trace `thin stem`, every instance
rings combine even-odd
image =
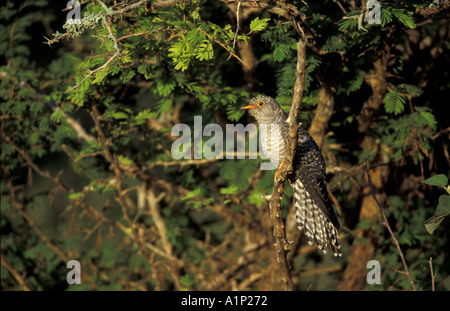
[[[369,173],[367,159],[366,162],[366,173],[369,184],[371,190],[371,194],[374,200],[378,206],[382,215],[383,219],[383,224],[385,225],[389,232],[394,242],[402,261],[405,271],[405,272],[411,283],[413,290],[416,291],[416,289],[415,285],[408,268],[403,252],[400,247],[399,243],[395,236],[387,219],[384,209],[381,205],[376,197],[373,185],[370,178],[370,174]]]
[[[435,291],[435,276],[436,276],[433,271],[432,261],[432,257],[430,257],[429,262],[430,270],[431,274],[432,290],[433,291]]]

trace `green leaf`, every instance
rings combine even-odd
[[[339,31],[341,31],[343,32],[347,30],[356,29],[358,25],[358,17],[360,14],[360,10],[355,10],[351,12],[347,15],[347,16],[339,21]]]
[[[199,12],[200,12],[200,7],[198,7],[196,8],[190,12],[190,16],[191,16],[193,20],[197,20],[201,18],[201,16]]]
[[[396,115],[402,112],[403,112],[405,101],[406,103],[406,97],[400,93],[396,92],[397,91],[394,91],[387,93],[384,98],[383,101],[385,105],[385,109],[387,113],[393,113]]]
[[[30,112],[32,112],[35,116],[42,111],[43,111],[44,107],[44,104],[40,102],[33,102],[35,103],[31,104],[30,108]]]
[[[166,97],[170,95],[175,88],[176,84],[175,81],[157,81],[156,86],[156,88],[154,92],[160,95],[161,96]]]
[[[392,13],[388,10],[383,7],[385,6],[381,6],[381,26],[383,27],[387,24],[392,22],[393,18],[392,17]]]
[[[187,35],[187,40],[189,44],[189,45],[194,46],[201,44],[206,38],[206,37],[201,31],[197,29],[192,29],[194,30],[190,30]]]
[[[198,46],[195,51],[196,55],[195,57],[201,61],[208,60],[212,59],[214,57],[214,53],[212,45],[210,41],[206,40],[204,40],[203,43]]]
[[[228,105],[226,108],[227,118],[231,121],[235,122],[239,120],[242,116],[244,114],[242,110],[240,108],[233,105]]]
[[[443,174],[438,174],[434,176],[429,178],[424,181],[423,182],[429,185],[435,186],[446,187],[448,183],[448,178]]]
[[[431,235],[435,231],[440,224],[445,218],[446,216],[450,215],[450,213],[442,213],[444,214],[439,214],[435,215],[426,221],[424,223],[425,228]]]
[[[140,64],[137,69],[138,73],[144,75],[145,79],[149,80],[151,77],[151,72],[152,74],[151,67],[149,65],[145,64]]]
[[[290,51],[290,49],[289,45],[280,43],[281,44],[277,44],[273,53],[274,59],[274,60],[278,62],[282,62],[286,57]]]
[[[114,10],[110,8],[107,7],[103,2],[99,1],[99,2],[107,14],[110,15],[114,13]]]
[[[78,198],[82,195],[82,192],[75,192],[77,193],[73,193],[69,194],[68,198],[72,200],[74,200]]]
[[[437,123],[435,118],[433,114],[431,112],[423,111],[425,110],[420,110],[419,112],[421,117],[425,120],[425,123],[433,128],[435,128]]]
[[[342,51],[344,51],[347,44],[346,43],[340,35],[331,35],[333,36],[329,36],[322,47],[322,50],[329,52]]]
[[[110,115],[115,119],[127,119],[128,117],[126,113],[122,112],[115,112]]]
[[[262,205],[265,201],[265,200],[261,198],[261,195],[265,194],[259,189],[255,189],[257,190],[252,191],[249,196],[248,199],[249,203],[254,205],[258,207]]]
[[[416,25],[413,18],[413,13],[403,9],[393,9],[392,12],[395,17],[402,23],[406,26],[412,29],[416,29]]]
[[[121,81],[125,84],[126,84],[134,77],[136,73],[134,71],[130,70],[126,71],[123,71],[120,77]]]
[[[439,196],[439,203],[436,210],[436,214],[449,214],[450,212],[450,196],[446,194]]]
[[[231,185],[231,186],[223,188],[220,189],[220,193],[223,194],[233,194],[237,192],[239,190],[237,186],[235,185]]]
[[[164,98],[158,102],[157,107],[157,113],[158,115],[162,114],[170,109],[172,105],[172,100],[169,98]]]
[[[119,162],[120,162],[125,165],[130,165],[134,163],[130,158],[122,156],[123,155],[119,155],[118,158]]]
[[[146,109],[138,113],[138,114],[135,118],[135,120],[138,125],[142,124],[148,119],[155,118],[157,115],[157,113],[153,112],[150,111],[150,109]]]
[[[257,17],[251,21],[250,26],[250,32],[259,31],[264,30],[267,26],[270,19],[270,18],[261,19],[258,17]]]
[[[185,35],[183,35],[169,48],[169,52],[168,56],[172,58],[175,65],[175,69],[183,71],[187,69],[189,65],[191,58],[193,55],[193,49],[190,45]]]
[[[185,275],[181,277],[180,277],[179,281],[183,286],[188,288],[192,286],[194,283],[194,279],[190,276],[186,274],[187,275]]]
[[[64,112],[61,110],[63,109],[59,109],[55,110],[52,114],[51,113],[50,120],[55,122],[57,123],[60,123],[61,121],[62,116],[63,118]]]
[[[420,96],[423,92],[423,90],[419,87],[415,85],[407,84],[401,84],[397,87],[401,90],[414,97],[416,97]]]
[[[193,190],[188,193],[187,194],[183,199],[182,197],[182,200],[186,200],[201,195],[202,191],[203,190],[200,187]]]

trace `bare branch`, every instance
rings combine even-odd
[[[38,165],[36,165],[28,154],[14,143],[11,139],[10,137],[5,135],[5,137],[4,135],[6,141],[11,144],[16,151],[25,161],[29,167],[30,167],[40,175],[49,179],[50,179],[63,189],[70,192],[70,189],[57,177],[52,176],[48,171],[44,171],[40,169]]]
[[[157,228],[161,238],[161,242],[164,250],[169,256],[173,256],[173,246],[170,242],[168,238],[167,230],[163,219],[159,211],[157,206],[165,194],[163,191],[158,197],[155,197],[153,190],[149,189],[145,191],[145,193],[150,212],[150,216],[151,215],[155,223],[156,228]]]
[[[18,272],[18,271],[13,268],[5,259],[3,254],[0,254],[1,261],[1,265],[5,267],[14,277],[19,283],[22,287],[24,291],[30,291],[30,289],[25,282],[23,278]]]
[[[434,274],[433,270],[432,261],[432,257],[430,257],[429,262],[431,276],[432,290],[433,291],[435,291],[435,280],[436,274]]]

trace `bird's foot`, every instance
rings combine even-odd
[[[278,179],[277,178],[278,173],[282,168],[284,164],[284,160],[280,165],[277,171],[275,172],[274,177],[274,181]],[[293,179],[293,177],[292,179],[293,173],[292,169],[291,171],[288,171],[287,178],[287,179],[291,184]]]

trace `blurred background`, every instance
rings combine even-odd
[[[341,223],[340,237],[344,252],[342,259],[320,253],[315,245],[310,246],[295,225],[290,185],[281,202],[288,240],[293,242],[287,257],[296,290],[450,290],[449,226],[450,200],[448,182],[450,164],[449,145],[450,126],[449,117],[449,1],[381,1],[378,24],[368,24],[364,17],[373,9],[366,1],[238,1],[212,0],[182,1],[82,1],[79,7],[67,1],[3,1],[0,16],[1,186],[1,290],[281,290],[282,284],[267,203],[260,195],[272,193],[274,171],[260,171],[261,159],[174,159],[170,149],[178,136],[170,135],[174,124],[184,123],[193,128],[194,116],[202,116],[204,124],[247,124],[255,121],[240,109],[254,96],[262,94],[273,96],[289,111],[295,78],[297,40],[307,40],[306,82],[299,120],[316,140],[326,160],[328,185]],[[81,285],[67,284],[68,260],[79,260],[81,268]],[[366,283],[369,260],[378,260],[381,268],[381,284]],[[383,222],[383,209],[408,268],[408,276],[396,244]],[[79,17],[79,24],[68,24],[65,20]],[[202,145],[211,137],[203,136]]]

